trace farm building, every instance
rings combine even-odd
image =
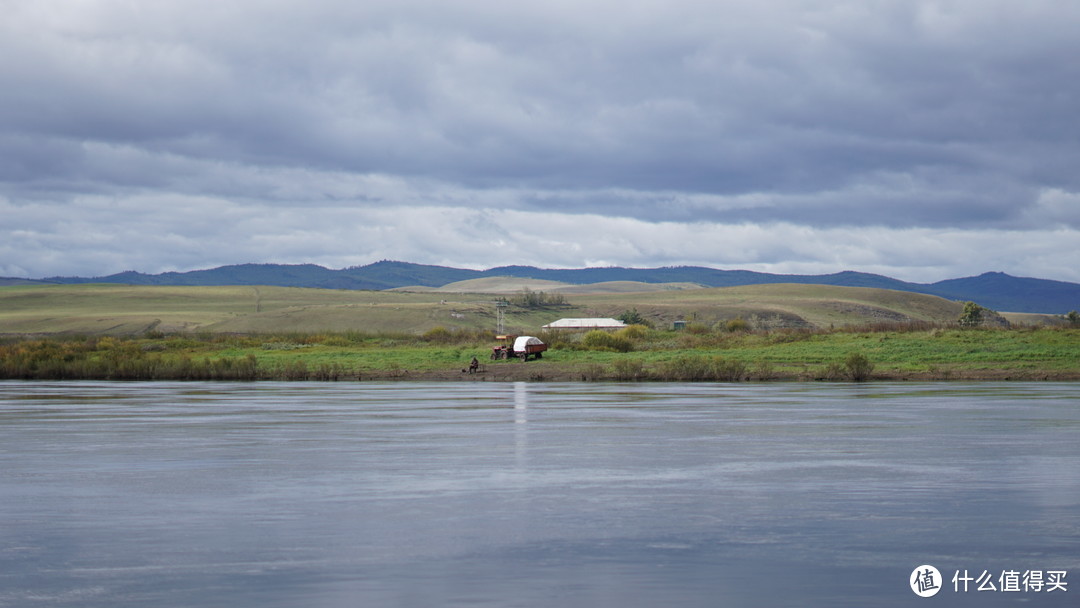
[[[626,327],[625,322],[610,318],[565,318],[543,326],[543,329],[558,330],[571,330],[618,329]]]

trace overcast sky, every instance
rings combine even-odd
[[[337,269],[387,259],[476,268],[522,263],[546,267],[699,265],[773,272],[821,273],[856,270],[927,282],[991,271],[1080,282],[1080,2],[1040,0],[548,0],[540,1],[378,0],[0,0],[0,276],[103,275],[130,269],[150,273],[250,262],[313,263]]]

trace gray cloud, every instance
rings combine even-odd
[[[984,255],[971,272],[1005,268],[1017,273],[1080,281],[1076,268],[1045,262],[1080,229],[1080,125],[1074,118],[1080,91],[1079,6],[1045,1],[773,0],[758,2],[400,2],[128,2],[44,0],[10,7],[0,29],[0,200],[7,216],[0,229],[9,245],[0,272],[37,275],[193,268],[242,261],[317,261],[334,267],[388,257],[477,267],[510,261],[486,257],[487,242],[534,242],[512,261],[542,265],[700,263],[778,268],[865,269],[913,275],[921,268],[941,278],[969,268],[883,245],[916,231],[979,245],[995,234],[995,250],[1022,256],[1016,260]],[[747,251],[679,242],[656,244],[649,234],[670,233],[684,239],[700,225],[729,236],[777,226],[802,227],[816,248],[747,243]],[[572,227],[606,217],[604,238],[592,233],[534,234],[535,225],[498,222],[505,212]],[[439,216],[445,245],[415,225]],[[829,245],[822,236],[852,243],[852,249]],[[136,235],[166,233],[165,245]]]

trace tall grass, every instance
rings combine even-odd
[[[99,339],[61,341],[51,340],[31,340],[0,346],[0,377],[11,379],[98,379],[121,380],[254,380],[260,377],[255,356],[194,358],[185,354],[170,356],[154,349],[141,348],[136,342],[107,337]]]

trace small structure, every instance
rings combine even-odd
[[[543,329],[579,331],[599,329],[610,330],[625,328],[627,326],[624,322],[611,318],[565,318],[543,326]]]

